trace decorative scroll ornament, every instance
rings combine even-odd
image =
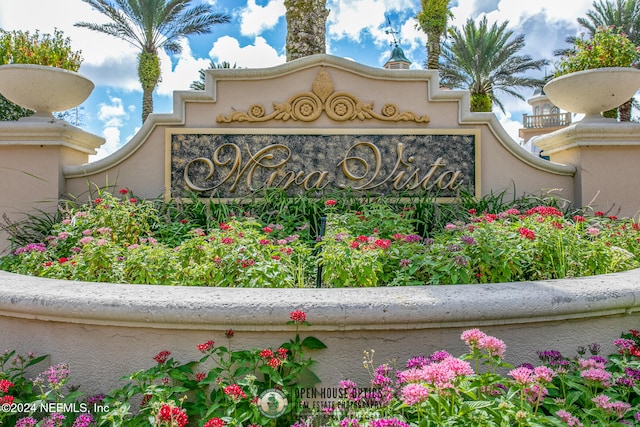
[[[419,123],[429,123],[431,118],[427,115],[419,116],[411,111],[400,112],[396,104],[389,103],[385,104],[380,113],[373,111],[373,103],[364,102],[354,95],[344,91],[335,92],[332,80],[328,72],[321,70],[316,77],[313,83],[311,92],[303,92],[293,95],[283,103],[273,102],[274,111],[267,115],[263,105],[257,104],[250,106],[247,112],[238,111],[225,116],[220,114],[217,118],[217,123],[246,122],[265,122],[271,120],[280,120],[284,121],[293,120],[305,122],[311,122],[317,120],[324,111],[329,118],[335,121],[341,122],[358,119],[363,120],[374,119],[391,122],[408,121]]]

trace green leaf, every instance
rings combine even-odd
[[[308,337],[307,337],[303,340],[301,345],[309,349],[323,349],[328,347],[323,343],[323,342],[316,338],[311,336],[310,336]]]

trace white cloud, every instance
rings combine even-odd
[[[118,127],[123,125],[123,122],[129,118],[129,113],[125,109],[121,98],[113,97],[109,97],[110,104],[100,102],[97,117],[100,121],[104,122],[105,129],[111,127]]]
[[[283,0],[269,0],[266,6],[261,6],[256,4],[256,0],[248,0],[246,8],[241,9],[240,14],[240,34],[247,36],[255,36],[260,35],[263,31],[271,29],[275,27],[279,20],[285,16],[286,11]]]
[[[89,156],[89,162],[92,162],[98,160],[107,156],[118,150],[122,145],[120,141],[120,131],[119,127],[115,126],[108,126],[103,131],[103,136],[106,141],[97,151],[96,155]]]
[[[176,59],[172,62],[171,58],[163,51],[159,53],[161,64],[162,80],[156,89],[156,93],[161,96],[172,96],[175,90],[188,90],[191,83],[195,80],[199,80],[199,70],[208,68],[209,64],[209,59],[195,58],[187,40],[181,40],[182,51]]]
[[[229,36],[222,36],[213,45],[209,53],[210,57],[216,62],[227,61],[241,68],[261,68],[273,66],[281,64],[286,61],[286,56],[277,52],[263,37],[256,37],[253,44],[245,46],[241,46],[238,40]]]

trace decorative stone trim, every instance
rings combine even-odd
[[[251,105],[246,112],[239,111],[226,115],[218,115],[217,123],[246,122],[253,123],[274,120],[286,121],[291,120],[306,122],[311,122],[317,120],[323,112],[331,119],[338,122],[352,121],[358,119],[362,121],[374,119],[390,122],[410,121],[427,124],[431,121],[428,115],[419,116],[411,111],[401,112],[396,104],[390,103],[385,104],[379,114],[373,110],[373,103],[365,103],[357,96],[345,91],[335,91],[331,77],[327,71],[321,70],[317,75],[313,83],[311,92],[301,92],[290,97],[283,103],[273,102],[274,111],[267,114],[262,104]]]

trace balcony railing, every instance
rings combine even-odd
[[[571,124],[571,113],[555,113],[553,114],[533,115],[523,114],[523,124],[524,128],[542,128],[564,126]]]

